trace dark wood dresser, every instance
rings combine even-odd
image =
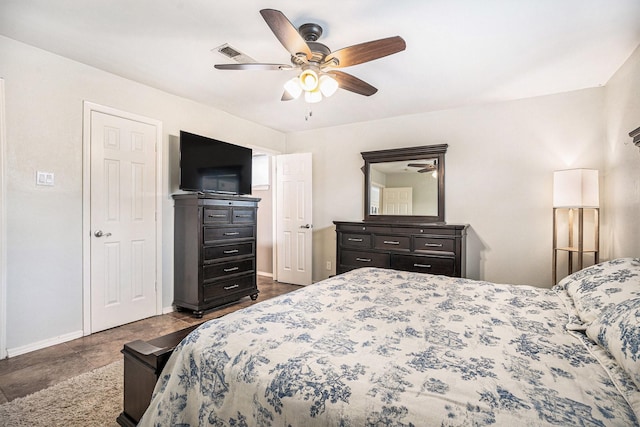
[[[337,274],[361,267],[378,267],[459,277],[465,277],[466,242],[466,233],[467,225],[455,224],[428,224],[369,222],[350,222],[334,221],[337,235]]]
[[[197,317],[201,317],[205,311],[249,295],[255,300],[258,295],[256,272],[256,223],[257,205],[260,199],[251,197],[201,194],[174,194],[175,206],[174,231],[174,304],[176,308],[192,310]]]

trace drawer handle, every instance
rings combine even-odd
[[[384,244],[398,245],[401,243],[398,241],[383,241]]]
[[[226,214],[209,214],[208,217],[211,218],[226,218]]]
[[[225,286],[224,289],[226,290],[230,290],[236,288],[240,287],[239,286],[238,284],[235,284],[231,286]]]
[[[227,236],[233,236],[238,235],[241,233],[237,232],[225,232],[224,235]]]
[[[236,218],[252,218],[253,216],[254,215],[248,214],[235,214]]]
[[[442,244],[430,243],[425,243],[425,245],[423,246],[430,247],[440,247],[444,246]]]
[[[350,241],[355,242],[363,242],[363,239],[361,238],[349,238],[346,240]]]
[[[414,263],[413,265],[414,267],[423,268],[431,268],[431,265],[423,264]]]
[[[226,254],[232,254],[237,253],[240,251],[236,249],[233,250],[224,250],[223,253]]]
[[[370,262],[373,261],[369,258],[356,258],[356,261],[365,262]]]
[[[239,270],[239,267],[231,267],[233,268],[228,268],[222,270],[225,272],[231,272]]]

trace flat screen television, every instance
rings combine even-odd
[[[237,195],[251,194],[252,176],[252,150],[247,148],[180,130],[180,190]]]

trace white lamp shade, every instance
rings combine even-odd
[[[554,207],[599,207],[599,191],[598,170],[590,169],[572,169],[568,170],[554,171],[553,204]]]

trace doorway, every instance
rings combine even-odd
[[[276,261],[275,280],[282,282],[301,285],[310,285],[312,281],[312,240],[313,236],[312,207],[312,153],[297,153],[293,154],[280,155],[276,157],[276,238]]]
[[[84,103],[83,144],[83,330],[85,335],[162,313],[161,252],[162,245],[161,196],[161,153],[162,127],[159,121],[91,103]]]

